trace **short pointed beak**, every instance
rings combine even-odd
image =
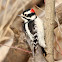
[[[24,17],[20,15],[19,15],[17,16]]]

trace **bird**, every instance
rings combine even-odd
[[[36,14],[34,10],[35,9],[28,9],[24,11],[23,12],[21,15],[19,15],[22,19],[24,23],[23,24],[24,31],[27,36],[28,36],[31,41],[32,42],[28,42],[32,44],[34,46],[32,46],[34,50],[33,51],[33,55],[34,55],[38,45],[42,47],[42,49],[43,51],[45,47],[46,49],[46,46],[44,36],[44,31],[43,20],[40,19]]]

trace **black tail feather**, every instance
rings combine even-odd
[[[45,56],[47,55],[46,52],[43,47],[41,47],[42,51]]]

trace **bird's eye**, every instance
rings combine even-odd
[[[24,15],[27,16],[27,14]]]

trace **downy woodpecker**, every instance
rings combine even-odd
[[[28,36],[32,42],[34,46],[34,48],[33,46],[34,50],[38,47],[36,46],[39,45],[43,48],[45,48],[46,47],[44,37],[44,32],[43,21],[37,16],[36,15],[34,10],[33,9],[29,9],[25,11],[20,15],[23,20],[24,20],[24,29],[27,36],[28,34]]]

